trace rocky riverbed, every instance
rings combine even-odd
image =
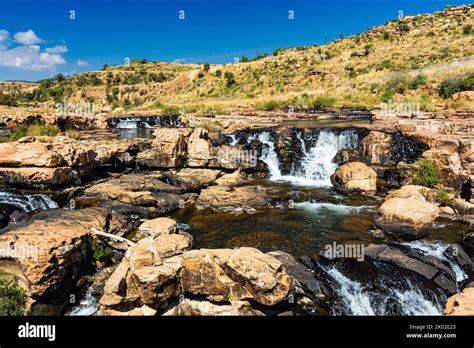
[[[209,127],[198,117],[169,118],[161,120],[140,117],[104,118],[100,129],[81,131],[77,140],[66,137],[28,137],[0,145],[0,176],[3,182],[0,197],[0,273],[13,275],[25,293],[25,310],[27,314],[76,315],[361,315],[473,314],[474,203],[474,138],[469,114],[426,114],[398,117],[374,109],[369,120],[331,115],[297,115],[288,123],[277,116],[215,117],[215,127]],[[437,184],[423,186],[415,178],[423,158],[436,168]],[[83,127],[98,127],[75,119]]]

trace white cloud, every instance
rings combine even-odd
[[[14,35],[14,39],[19,43],[25,45],[32,45],[37,44],[43,42],[43,40],[38,37],[34,32],[33,30],[29,29],[28,31],[24,32],[18,32]]]
[[[68,52],[68,50],[67,46],[63,45],[59,45],[52,47],[44,49],[46,50],[44,51],[52,54],[60,54]]]
[[[3,29],[0,29],[0,42],[6,41],[9,36],[9,32]]]
[[[76,61],[76,65],[79,66],[84,67],[89,65],[87,61],[79,59],[79,60]]]
[[[59,48],[60,46],[53,47],[48,50],[43,51],[39,45],[32,44],[28,45],[18,45],[11,47],[11,41],[9,46],[5,45],[4,46],[0,40],[0,66],[10,68],[34,71],[54,71],[58,66],[68,64],[59,52],[63,53],[66,46]],[[36,35],[32,32],[34,37],[29,34],[26,36],[20,36],[18,39],[18,33],[14,36],[16,41],[31,42],[38,42]],[[5,39],[5,30],[0,30],[0,34],[5,42],[8,38],[8,34]]]

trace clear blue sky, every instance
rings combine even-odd
[[[100,69],[103,64],[123,64],[125,58],[146,58],[150,60],[192,62],[226,63],[241,55],[255,56],[258,48],[260,53],[272,53],[275,48],[302,45],[322,44],[338,37],[339,33],[350,35],[395,18],[403,11],[403,15],[426,13],[442,9],[448,4],[459,5],[469,2],[454,0],[275,0],[66,0],[0,0],[0,80],[17,79],[36,80],[54,75],[59,72],[67,74],[83,71]],[[184,10],[185,20],[179,20],[179,10]],[[290,10],[294,11],[294,20],[288,18]],[[75,19],[70,19],[70,10],[75,11]]]

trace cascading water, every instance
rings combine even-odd
[[[116,128],[121,129],[128,129],[147,128],[153,128],[149,123],[145,121],[138,118],[128,118],[126,119],[120,120],[117,124]]]
[[[99,303],[97,299],[92,295],[92,290],[88,289],[86,293],[85,297],[78,305],[71,309],[71,311],[67,314],[70,316],[90,316],[94,314],[95,314],[99,307]]]
[[[58,208],[58,204],[48,196],[43,194],[35,194],[29,195],[23,194],[19,194],[8,192],[0,192],[0,204],[4,204],[14,206],[18,208],[24,212],[28,212],[41,209],[53,209]]]
[[[398,304],[399,315],[442,315],[443,306],[437,301],[436,296],[429,298],[414,284],[407,278],[403,279],[403,289],[390,286],[382,292],[378,293],[356,281],[349,279],[334,266],[326,271],[335,284],[335,290],[339,299],[339,314],[350,315],[390,315],[391,313],[387,311],[387,305],[390,300]]]
[[[337,133],[331,130],[324,129],[319,132],[316,141],[312,135],[310,139],[304,139],[302,133],[297,133],[297,139],[300,141],[303,154],[301,161],[293,163],[291,171],[289,175],[283,175],[281,171],[281,166],[279,158],[275,148],[275,142],[270,132],[262,132],[255,134],[246,140],[249,142],[255,139],[259,140],[264,146],[260,159],[267,165],[271,181],[289,181],[295,184],[309,186],[314,186],[318,187],[331,186],[330,177],[337,168],[337,164],[332,161],[339,150],[344,149],[351,149],[356,147],[358,142],[358,133],[352,130],[347,130]]]
[[[458,283],[462,281],[468,277],[462,268],[455,262],[446,257],[445,254],[446,250],[450,247],[448,245],[439,241],[433,242],[429,242],[418,240],[402,244],[409,246],[409,247],[413,249],[419,250],[423,255],[433,256],[444,262],[448,263],[451,269],[455,272],[456,276],[456,280]]]

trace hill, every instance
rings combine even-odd
[[[384,102],[400,102],[416,105],[423,111],[432,111],[444,109],[473,109],[471,95],[461,95],[455,93],[474,89],[474,5],[447,8],[439,12],[401,18],[370,29],[363,33],[333,41],[326,45],[278,49],[270,56],[260,57],[254,60],[223,65],[163,63],[134,60],[130,64],[113,67],[106,66],[101,71],[82,73],[66,78],[61,75],[54,79],[42,81],[38,84],[19,88],[2,89],[4,93],[9,93],[20,103],[38,106],[45,110],[54,108],[55,103],[66,100],[69,104],[78,103],[94,103],[96,110],[108,112],[163,110],[168,113],[176,113],[180,111],[204,113],[221,113],[237,107],[266,110],[296,108],[373,108]]]

